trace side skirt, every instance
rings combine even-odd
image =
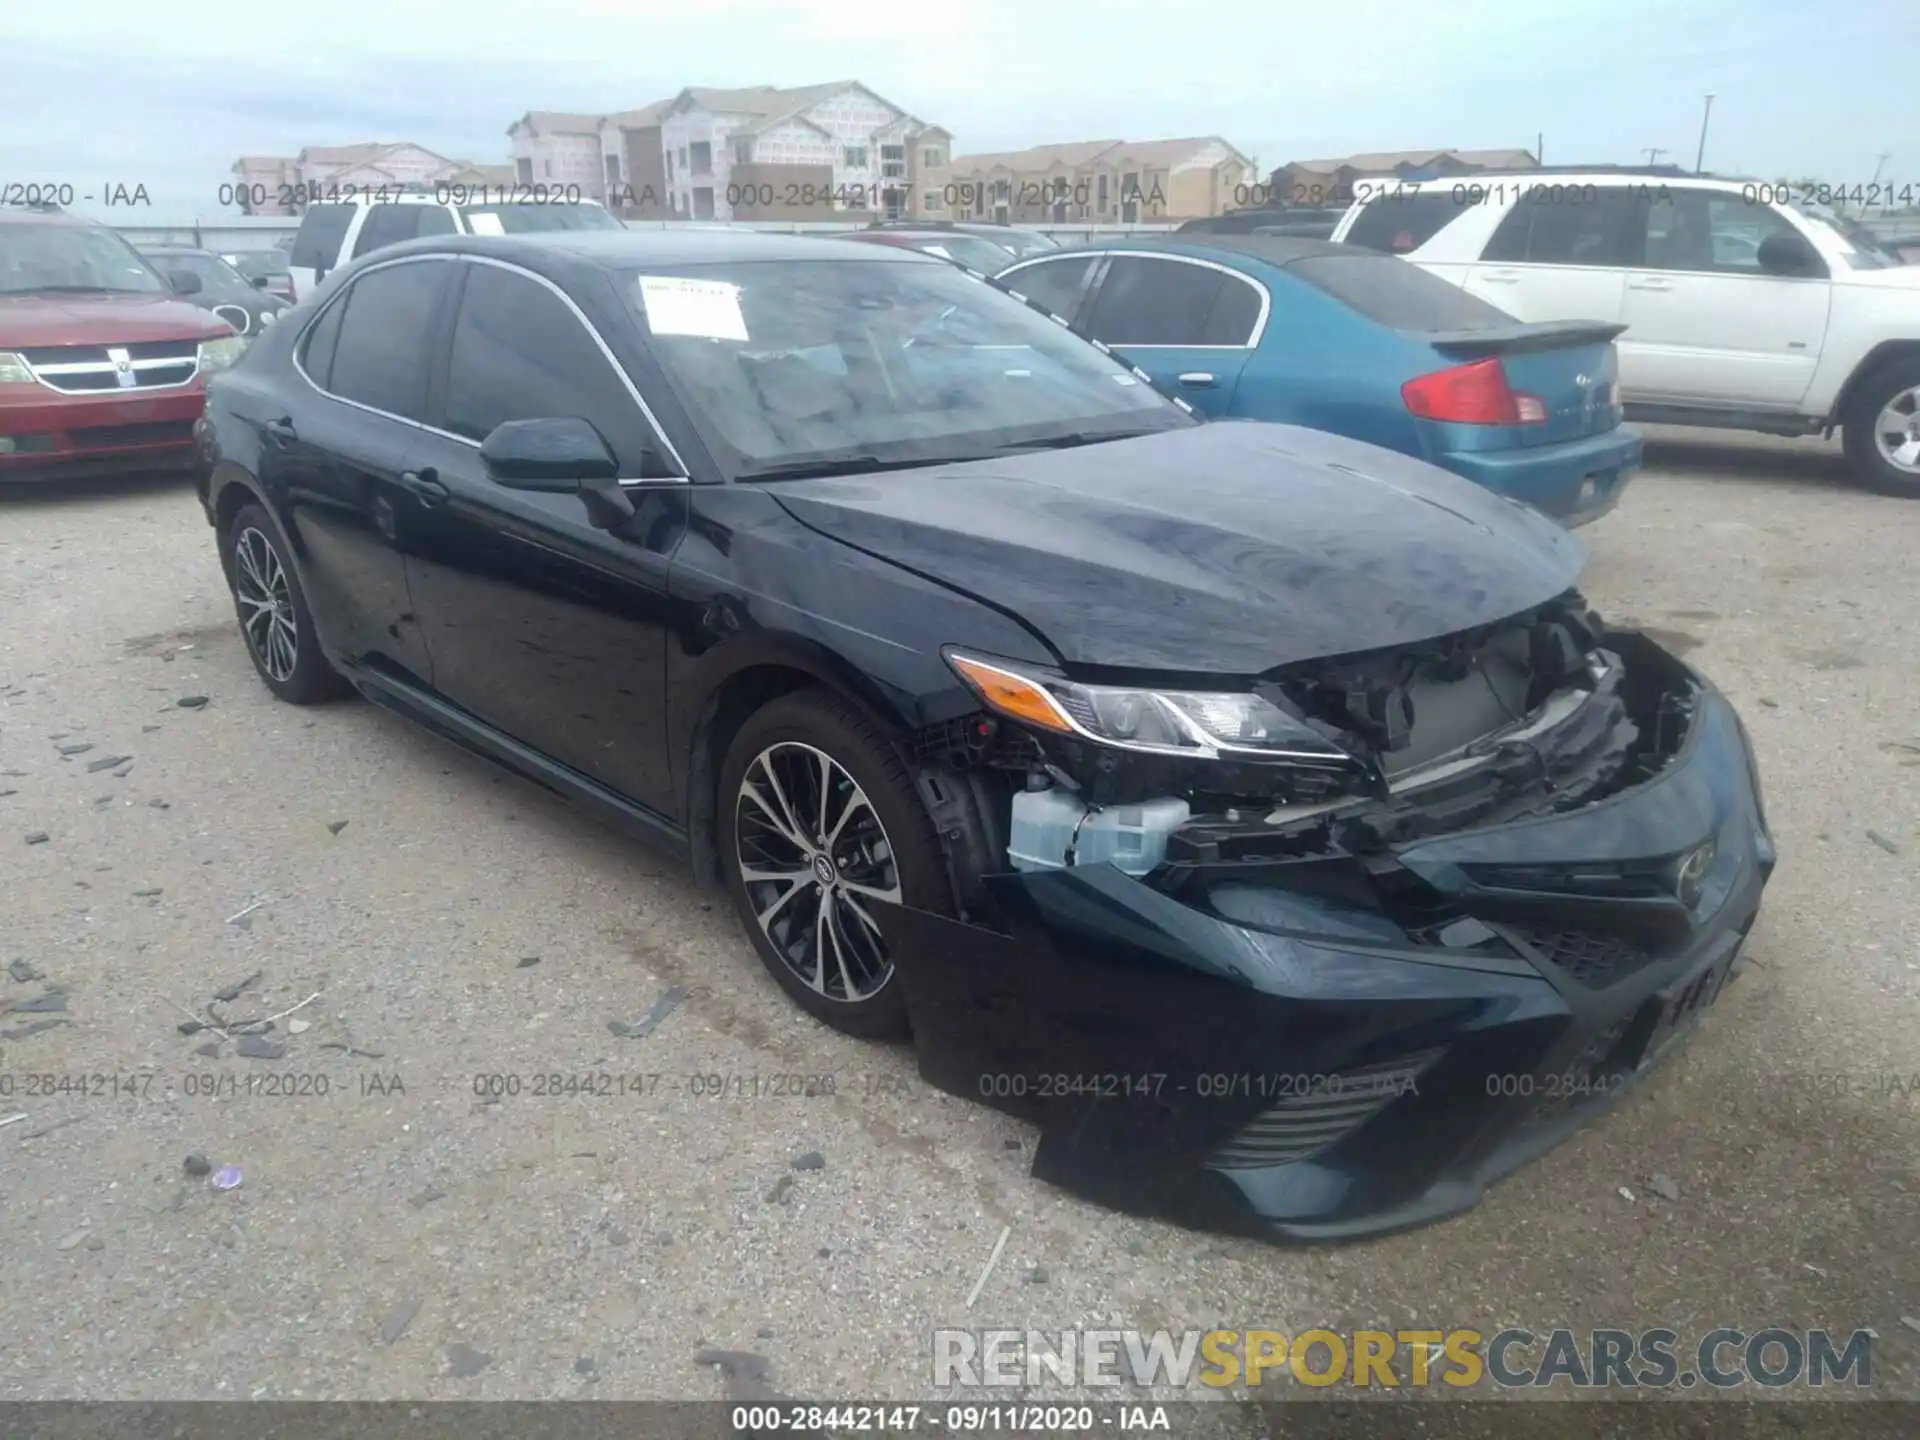
[[[690,862],[689,838],[683,827],[489,725],[456,706],[388,673],[362,666],[341,665],[350,680],[370,701],[420,724],[449,741],[524,778],[576,808],[587,810],[596,818],[668,852],[683,862]]]

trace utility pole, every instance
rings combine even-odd
[[[1537,165],[1544,166],[1544,136],[1543,132],[1537,132],[1536,140],[1535,157]]]
[[[1871,190],[1877,183],[1886,161],[1891,158],[1891,152],[1882,152],[1877,158],[1876,168],[1869,186]]]
[[[1651,168],[1656,162],[1658,157],[1671,152],[1666,147],[1645,147],[1644,152],[1647,157],[1647,165]]]
[[[1709,93],[1704,96],[1704,109],[1696,158],[1695,175],[1702,173],[1704,150],[1712,104],[1715,98],[1714,93]]]

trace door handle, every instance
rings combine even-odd
[[[401,472],[400,480],[402,485],[423,504],[429,506],[438,505],[449,498],[450,492],[446,486],[438,481],[436,473],[431,467],[416,471]]]
[[[1671,291],[1674,287],[1672,282],[1660,279],[1636,277],[1627,281],[1627,288],[1644,291],[1661,292]]]
[[[1209,372],[1185,372],[1178,375],[1178,381],[1181,386],[1192,389],[1209,389],[1214,387],[1216,383],[1216,376]]]
[[[1518,272],[1510,270],[1484,272],[1479,278],[1485,283],[1514,284],[1521,278]]]
[[[285,447],[297,441],[297,432],[289,416],[267,421],[262,427],[263,433],[269,442],[278,447]]]

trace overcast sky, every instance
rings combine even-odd
[[[638,106],[691,85],[801,84],[855,77],[911,113],[952,130],[960,153],[1072,140],[1220,134],[1262,164],[1380,149],[1530,147],[1543,131],[1547,163],[1641,161],[1650,145],[1691,166],[1705,92],[1715,92],[1706,167],[1864,184],[1884,151],[1895,152],[1883,175],[1920,185],[1920,129],[1913,112],[1920,9],[1910,0],[1865,0],[1830,6],[1774,0],[1342,0],[1336,5],[1230,0],[1184,6],[1161,0],[946,0],[933,5],[855,0],[684,0],[327,0],[323,3],[159,6],[150,0],[0,1],[0,183],[68,182],[84,195],[112,183],[147,186],[156,221],[221,214],[216,193],[236,156],[377,139],[410,139],[452,157],[499,163],[507,158],[506,126],[529,108],[595,112]]]

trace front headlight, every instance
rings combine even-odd
[[[228,368],[238,361],[245,352],[247,345],[245,337],[234,335],[200,342],[198,349],[199,370],[202,375],[210,375]]]
[[[34,381],[34,377],[24,358],[18,354],[10,352],[0,352],[0,383],[30,383]]]
[[[272,324],[276,319],[279,312],[276,310],[264,310],[260,313],[259,322],[262,328]]]
[[[951,652],[946,660],[969,688],[990,710],[1030,725],[1124,749],[1200,759],[1350,761],[1355,758],[1304,722],[1255,694],[1144,689],[1090,684]]]

